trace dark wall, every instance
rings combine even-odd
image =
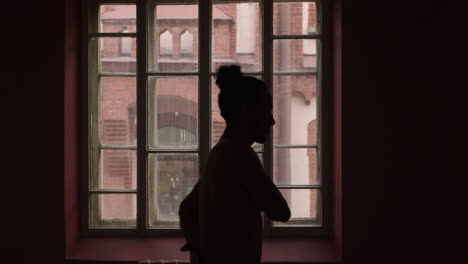
[[[467,32],[466,9],[460,4],[456,5],[438,1],[343,1],[343,188],[344,258],[352,262],[395,263],[403,262],[424,263],[440,260],[444,264],[460,258],[468,259],[464,250],[468,244],[467,216],[466,177],[466,129],[462,129],[462,124],[466,123],[466,82],[467,62],[466,41],[461,36]]]
[[[466,34],[466,8],[434,1],[343,1],[343,235],[344,263],[393,263],[397,261],[410,260],[416,263],[438,260],[447,263],[454,259],[467,258],[462,250],[468,245],[466,181],[466,131],[463,127],[466,122],[466,84],[463,78],[467,71],[466,43],[461,37]],[[1,142],[9,143],[4,150],[8,159],[2,176],[7,179],[2,188],[7,190],[2,214],[7,220],[5,241],[9,244],[6,249],[16,263],[29,263],[45,259],[50,263],[61,263],[64,258],[63,148],[64,18],[64,2],[57,0],[12,2],[2,5],[3,51],[7,58],[2,63],[7,68],[2,71],[8,82],[3,85],[2,110],[4,118],[3,131],[7,133]]]
[[[60,263],[64,258],[64,239],[63,142],[63,123],[64,45],[64,1],[52,0],[50,1],[12,1],[1,5],[2,53],[1,59],[2,69],[2,131],[7,134],[2,136],[3,156],[1,177],[6,180],[2,185],[5,206],[2,206],[2,219],[7,221],[2,230],[3,246],[1,263],[38,263],[42,260],[47,260],[51,263]],[[5,252],[7,259],[11,257],[11,261],[5,261]]]

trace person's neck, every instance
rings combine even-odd
[[[232,140],[241,142],[249,145],[249,146],[253,144],[254,142],[245,132],[245,130],[241,129],[241,127],[234,125],[227,125],[220,139],[221,140]]]

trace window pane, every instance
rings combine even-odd
[[[93,38],[92,41],[99,41],[99,73],[136,73],[136,39],[128,37],[105,37],[103,38]]]
[[[126,150],[101,150],[100,164],[99,175],[99,179],[93,179],[91,182],[91,189],[119,189],[121,190],[136,189],[136,170],[137,166],[136,151]]]
[[[319,190],[315,189],[281,189],[280,191],[286,200],[290,208],[291,212],[291,217],[289,221],[285,223],[281,222],[273,222],[273,226],[282,226],[303,225],[307,225],[318,224],[317,221],[318,201]]]
[[[180,203],[190,192],[198,180],[198,154],[150,154],[148,163],[149,175],[149,215],[151,227],[166,228],[179,228],[178,210]]]
[[[212,127],[211,134],[212,132],[211,139],[211,147],[213,147],[217,144],[225,129],[226,125],[225,121],[221,114],[218,103],[218,96],[220,91],[218,87],[215,82],[216,81],[215,77],[211,77],[211,117]],[[255,142],[251,147],[256,151],[263,151],[263,144],[259,144]],[[263,79],[258,75],[248,75],[259,79]]]
[[[101,79],[100,123],[100,133],[101,145],[127,145],[136,146],[136,78],[130,77],[105,77]]]
[[[316,4],[313,2],[285,2],[281,3],[274,3],[274,8],[273,31],[275,35],[284,34],[292,34],[297,35],[304,34],[308,34],[317,32],[317,15]]]
[[[317,79],[315,75],[302,75],[300,76],[274,76],[273,81],[273,113],[276,123],[273,129],[274,133],[273,140],[274,145],[305,144],[317,144]]]
[[[194,149],[198,148],[198,77],[150,77],[149,82],[149,130],[149,148],[169,149]]]
[[[99,32],[114,33],[120,32],[125,33],[132,32],[136,32],[136,5],[101,5],[99,13]]]
[[[260,19],[259,4],[250,2],[248,3],[214,4],[212,10],[212,60],[212,71],[216,71],[219,65],[236,63],[241,65],[244,72],[251,71],[257,71],[261,70],[261,53],[260,51],[261,43],[259,23]]]
[[[309,72],[317,70],[317,40],[313,39],[283,39],[279,40],[273,40],[273,48],[274,72],[298,72],[309,71]]]
[[[273,154],[273,159],[274,165],[273,170],[274,182],[279,185],[309,185],[317,184],[317,158],[316,149],[312,148],[296,148],[292,149],[286,148],[275,148]]]
[[[149,68],[151,71],[166,72],[193,72],[198,70],[198,5],[157,5],[153,13],[153,30],[150,30],[150,39],[154,42],[150,45]]]
[[[90,218],[91,222],[91,227],[100,227],[104,226],[124,228],[132,227],[136,227],[136,194],[93,194],[90,196],[91,210]]]

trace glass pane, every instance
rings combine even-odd
[[[317,80],[315,75],[302,75],[300,76],[274,76],[273,81],[273,113],[276,123],[273,128],[274,134],[274,145],[305,144],[317,144]]]
[[[101,82],[100,119],[100,137],[102,145],[127,145],[136,146],[136,78],[132,77],[102,77]]]
[[[225,129],[226,125],[225,121],[220,112],[218,102],[219,89],[215,82],[215,77],[212,77],[211,82],[211,112],[212,116],[211,120],[212,124],[211,147],[213,147],[217,144]],[[263,151],[263,144],[259,144],[255,142],[251,147],[256,151]],[[248,75],[260,79],[262,79],[260,75]]]
[[[273,67],[275,72],[300,72],[309,71],[309,72],[317,70],[317,40],[313,39],[283,39],[279,40],[273,40],[273,57],[274,63]]]
[[[274,3],[273,33],[276,35],[283,34],[290,34],[297,35],[308,34],[317,32],[317,15],[316,4],[313,2],[285,2],[281,3]]]
[[[310,185],[317,184],[317,156],[315,148],[296,148],[292,149],[286,148],[275,148],[273,154],[273,160],[274,164],[273,169],[274,182],[279,185]]]
[[[236,63],[241,65],[243,71],[257,71],[261,70],[261,51],[260,53],[261,41],[259,23],[260,19],[259,4],[254,2],[248,3],[214,4],[212,10],[212,59],[212,71],[215,72],[219,65]]]
[[[137,189],[136,185],[137,179],[136,174],[137,164],[136,151],[128,150],[101,150],[99,179],[93,179],[91,182],[91,189],[120,189],[120,190]]]
[[[93,38],[92,42],[93,41],[99,41],[99,73],[136,73],[136,39],[128,37],[104,37],[102,38]]]
[[[198,77],[150,77],[149,82],[149,129],[149,147],[163,149],[194,149],[198,148]]]
[[[188,195],[195,185],[198,180],[198,154],[150,154],[148,163],[149,177],[149,210],[150,226],[160,228],[179,228],[178,209],[181,201]]]
[[[120,32],[123,33],[136,32],[136,5],[100,5],[99,22],[99,32],[112,33],[116,33]]]
[[[150,45],[149,68],[151,71],[166,72],[193,72],[198,70],[198,5],[157,5],[153,13],[153,31],[150,30],[150,38],[154,43]]]
[[[289,221],[285,223],[281,222],[273,222],[273,226],[280,226],[303,225],[308,225],[317,224],[317,213],[319,208],[318,205],[319,204],[318,200],[319,190],[315,189],[281,189],[280,191],[287,202],[291,211],[291,217]]]
[[[91,227],[100,227],[104,226],[125,228],[132,227],[136,227],[136,194],[93,194],[90,196],[91,212],[90,218],[91,222]]]

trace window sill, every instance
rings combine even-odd
[[[67,263],[93,263],[97,261],[102,262],[130,262],[149,261],[152,263],[165,263],[164,262],[179,260],[179,263],[189,263],[189,254],[180,250],[185,241],[183,238],[146,238],[142,239],[134,238],[85,238],[78,240],[74,249],[71,254],[67,258]],[[333,240],[329,240],[310,238],[277,238],[264,240],[263,245],[263,252],[262,263],[275,263],[336,262],[340,261],[336,247]]]

